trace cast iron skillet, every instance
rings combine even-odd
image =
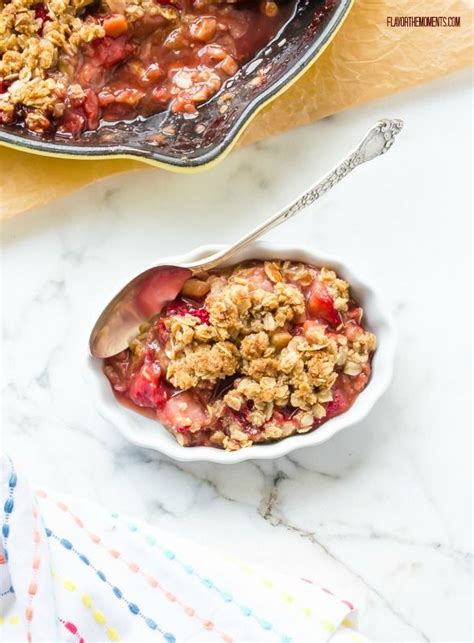
[[[166,111],[145,119],[138,119],[132,122],[104,123],[98,130],[85,133],[77,140],[49,140],[12,126],[0,126],[0,143],[26,151],[66,158],[133,158],[171,169],[185,171],[213,164],[225,156],[250,120],[257,112],[296,80],[311,63],[319,56],[335,34],[350,10],[353,0],[299,0],[294,15],[272,42],[253,59],[243,66],[235,76],[228,80],[217,94],[199,109],[198,116],[191,119]]]

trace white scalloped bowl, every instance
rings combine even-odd
[[[256,445],[231,452],[211,447],[181,447],[173,436],[158,422],[123,406],[116,400],[109,383],[102,371],[102,362],[88,356],[85,367],[86,379],[92,396],[96,401],[100,415],[113,424],[127,440],[136,445],[158,451],[175,460],[188,462],[201,461],[229,464],[249,460],[278,458],[298,449],[323,443],[342,430],[363,420],[389,385],[392,374],[395,345],[395,333],[393,323],[390,316],[382,304],[379,294],[341,260],[301,247],[297,248],[268,243],[254,243],[243,251],[235,255],[228,265],[251,259],[289,259],[332,268],[350,284],[354,297],[364,310],[364,319],[366,328],[377,335],[378,347],[373,357],[371,378],[368,384],[348,411],[331,419],[312,432],[292,436],[273,443]],[[181,265],[206,257],[225,246],[219,245],[200,246],[186,255],[165,258],[160,262],[164,264]],[[143,266],[144,270],[151,266]]]

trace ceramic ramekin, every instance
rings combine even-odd
[[[226,464],[241,462],[245,460],[270,459],[281,457],[295,450],[323,443],[342,430],[361,421],[371,410],[388,386],[391,380],[395,346],[395,333],[393,323],[379,294],[362,278],[342,260],[322,254],[307,247],[296,247],[265,243],[255,243],[233,257],[231,264],[250,259],[291,259],[334,269],[339,275],[350,283],[354,297],[363,307],[366,327],[377,335],[378,347],[373,357],[371,378],[365,390],[359,395],[351,408],[346,412],[329,420],[316,430],[308,433],[292,436],[275,443],[258,445],[232,452],[227,452],[213,447],[181,447],[174,438],[159,422],[141,415],[121,405],[115,398],[108,380],[102,372],[102,362],[89,356],[85,361],[85,371],[87,383],[100,415],[112,423],[128,441],[136,445],[158,451],[177,461],[205,461]],[[164,258],[159,262],[165,264],[182,265],[205,257],[225,247],[220,245],[199,247],[185,255]],[[84,352],[87,352],[87,338],[84,338]],[[121,284],[117,292],[126,284]],[[152,266],[143,266],[144,270]]]

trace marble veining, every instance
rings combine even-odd
[[[337,116],[236,152],[213,171],[186,177],[148,169],[102,182],[47,207],[6,222],[2,228],[2,439],[17,466],[39,485],[86,497],[263,565],[317,579],[361,605],[360,629],[375,641],[471,641],[470,614],[472,579],[471,526],[471,431],[468,412],[470,370],[466,354],[470,317],[461,307],[469,290],[470,147],[464,136],[470,126],[470,78],[465,72]],[[202,463],[182,464],[129,445],[98,412],[88,393],[81,370],[87,336],[96,313],[114,288],[145,263],[210,241],[230,242],[302,190],[354,146],[373,121],[385,116],[404,118],[406,127],[389,155],[355,171],[347,181],[283,227],[272,232],[272,238],[314,245],[325,252],[343,257],[384,290],[397,320],[399,339],[394,382],[367,419],[316,448],[297,451],[282,459],[225,466]]]

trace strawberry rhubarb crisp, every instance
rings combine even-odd
[[[366,385],[370,376],[372,355],[376,347],[375,336],[364,329],[362,322],[363,310],[351,297],[349,284],[329,269],[288,261],[254,262],[192,277],[184,284],[178,297],[142,327],[141,332],[127,350],[105,361],[104,371],[119,399],[145,411],[160,421],[183,446],[204,445],[233,450],[313,430],[329,419],[346,411]]]
[[[87,130],[95,130],[102,119],[109,121],[126,120],[148,116],[168,108],[175,112],[194,115],[199,105],[214,95],[225,81],[272,39],[293,12],[297,0],[282,3],[266,0],[0,0],[0,124],[15,124],[41,135],[75,137]]]

